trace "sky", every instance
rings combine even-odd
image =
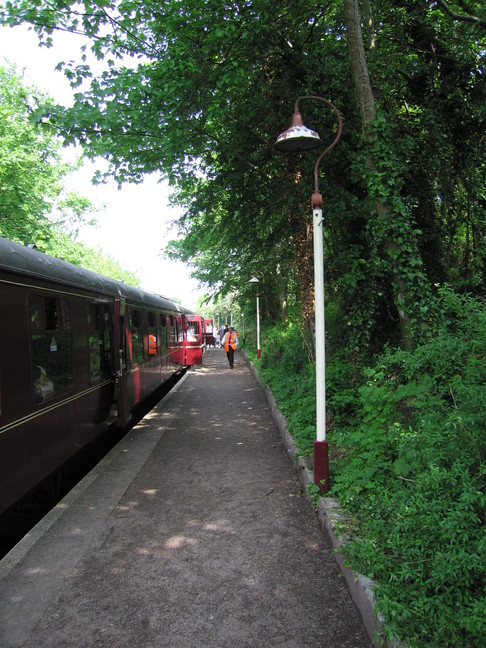
[[[91,178],[96,167],[88,163],[82,169],[66,181],[67,187],[88,198],[99,209],[94,216],[99,224],[97,228],[82,228],[80,238],[88,245],[101,248],[103,252],[115,258],[126,269],[136,274],[140,278],[142,289],[177,299],[186,307],[195,309],[198,296],[204,292],[190,276],[189,268],[182,263],[161,259],[161,251],[167,242],[176,236],[168,224],[182,213],[176,208],[169,206],[168,196],[171,190],[165,181],[161,184],[155,176],[150,176],[140,185],[125,185],[119,191],[115,182],[97,186],[91,185]],[[25,80],[48,94],[63,105],[71,105],[73,92],[63,74],[54,70],[59,61],[78,57],[79,49],[83,43],[82,38],[72,34],[53,34],[54,44],[52,48],[39,47],[37,36],[24,25],[13,28],[0,28],[0,66],[10,62],[23,70]],[[74,150],[66,153],[72,159]],[[98,168],[103,168],[101,159]]]

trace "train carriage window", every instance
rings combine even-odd
[[[148,324],[148,350],[149,358],[150,358],[158,354],[157,343],[157,331],[155,314],[152,311],[147,312]]]
[[[73,386],[72,345],[72,335],[70,329],[69,304],[66,300],[45,296],[32,296],[29,301],[29,312],[31,328],[32,372],[34,398],[36,403],[40,403],[70,391]]]
[[[101,366],[100,339],[98,332],[89,332],[89,342],[90,374],[90,380],[91,384],[100,383],[102,370]]]
[[[59,315],[60,313],[59,300],[54,298],[44,298],[44,308],[45,328],[49,330],[54,330],[58,329],[58,323],[60,319]]]
[[[111,348],[111,337],[109,323],[109,314],[105,310],[105,306],[101,304],[95,304],[93,303],[88,305],[88,342],[89,346],[90,378],[91,384],[99,383],[102,378],[110,377],[112,373]]]
[[[165,314],[160,314],[160,332],[161,330],[160,339],[160,349],[161,353],[165,353],[168,349],[167,330],[167,319]]]
[[[176,326],[175,325],[174,317],[171,314],[170,319],[170,341],[174,344],[177,340]]]
[[[29,307],[29,312],[30,324],[32,329],[41,329],[41,298],[34,296],[30,298]]]
[[[104,346],[105,357],[108,365],[107,370],[111,374],[114,369],[112,359],[112,337],[111,339],[112,332],[112,328],[109,321],[109,314],[105,312],[105,327],[103,332]]]
[[[69,307],[68,303],[64,300],[61,300],[62,316],[62,324],[63,328],[71,328],[70,319]]]
[[[132,365],[143,361],[143,336],[141,312],[138,310],[129,310],[131,341],[131,359]]]
[[[197,321],[187,321],[187,342],[196,342],[200,341],[199,325]]]

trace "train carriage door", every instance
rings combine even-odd
[[[185,326],[185,347],[186,351],[185,362],[187,366],[192,366],[196,364],[202,364],[203,343],[202,340],[203,331],[202,327],[203,321],[202,317],[193,314],[184,318]]]
[[[118,408],[118,413],[121,426],[124,427],[130,420],[129,406],[127,394],[127,365],[125,355],[125,300],[117,298],[115,300],[114,329],[114,349],[115,371],[116,397]]]
[[[113,328],[111,324],[111,320],[113,316],[106,303],[100,301],[88,303],[88,331],[89,353],[89,363],[90,385],[99,384],[103,379],[112,378],[114,369],[113,358]]]

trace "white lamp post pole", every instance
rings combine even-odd
[[[256,300],[256,311],[257,333],[257,358],[260,358],[261,353],[260,344],[260,327],[259,304],[259,280],[254,275],[249,281],[249,283],[253,283],[257,285]]]
[[[256,304],[257,328],[257,358],[260,358],[261,353],[260,340],[260,325],[259,304],[259,286],[257,283]]]
[[[315,301],[316,356],[316,438],[318,442],[326,440],[326,427],[325,368],[325,308],[324,285],[324,264],[323,241],[323,224],[322,209],[314,207],[313,212],[314,265]]]
[[[322,143],[317,133],[303,126],[301,115],[298,108],[299,101],[305,99],[313,99],[321,101],[331,107],[337,116],[338,124],[338,131],[334,140],[318,158],[314,169],[315,189],[312,197],[313,219],[314,261],[315,305],[316,353],[316,438],[314,442],[314,482],[324,494],[329,490],[329,458],[328,443],[326,437],[326,392],[325,367],[326,363],[325,348],[325,321],[324,276],[323,230],[322,203],[322,196],[319,190],[318,177],[319,164],[323,157],[335,146],[341,136],[342,128],[342,122],[340,114],[336,107],[329,101],[317,96],[300,97],[296,100],[291,128],[278,136],[275,146],[279,150],[285,152],[293,152],[310,150]]]

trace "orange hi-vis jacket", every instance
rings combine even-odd
[[[235,350],[237,345],[237,336],[236,332],[230,333],[229,331],[225,334],[224,339],[224,348],[227,353],[229,350],[229,345],[230,347],[230,344],[234,351]]]

